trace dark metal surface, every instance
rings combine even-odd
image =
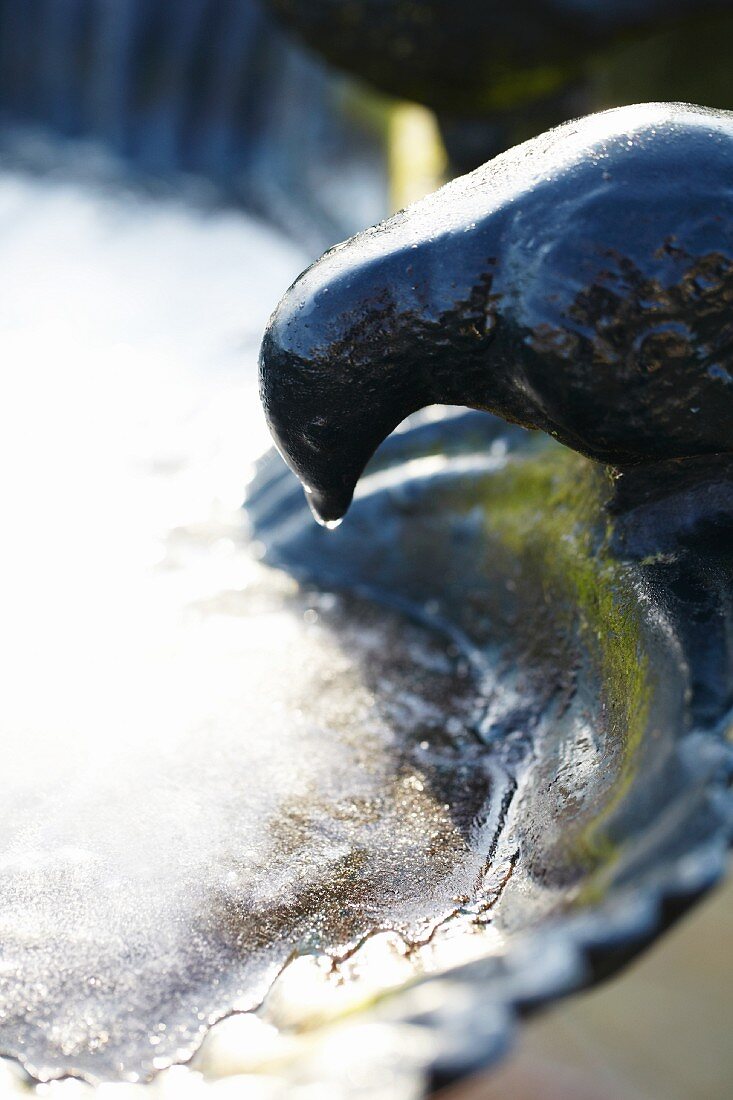
[[[4,901],[20,917],[6,924],[5,946],[17,935],[14,982],[6,983],[3,1050],[45,1074],[148,1075],[189,1054],[217,1016],[258,1002],[281,963],[299,951],[345,952],[373,926],[418,939],[447,912],[495,929],[503,950],[385,999],[382,1011],[403,1051],[402,1034],[425,1033],[419,1068],[439,1083],[494,1058],[507,1043],[513,1014],[605,973],[649,939],[720,874],[731,817],[726,788],[731,756],[721,735],[730,701],[730,479],[728,463],[667,465],[650,480],[611,482],[592,464],[485,416],[471,416],[395,435],[377,456],[350,524],[331,537],[313,525],[295,480],[273,456],[262,467],[245,516],[213,522],[195,492],[166,540],[175,568],[155,576],[163,587],[194,577],[180,592],[188,626],[173,621],[160,651],[186,650],[152,735],[132,720],[118,742],[129,766],[133,729],[143,761],[129,779],[116,759],[95,778],[82,768],[66,784],[55,771],[45,789],[37,770],[56,768],[53,752],[24,764],[35,743],[21,723],[8,727],[13,760],[25,784],[6,791],[6,812],[43,857],[25,878],[12,864]],[[327,135],[343,136],[355,119],[325,124],[338,93],[308,60],[280,45],[244,2],[179,3],[173,20],[166,5],[80,0],[6,0],[0,6],[3,59],[0,94],[7,119],[39,122],[72,137],[93,137],[145,170],[202,173],[300,234],[304,222],[320,238],[336,232]],[[61,572],[72,490],[94,506],[90,540],[112,533],[118,564],[105,570],[105,598],[87,594],[105,623],[88,634],[95,650],[113,633],[108,602],[113,591],[133,622],[133,652],[159,637],[147,618],[156,605],[145,583],[125,589],[127,506],[147,497],[134,463],[135,490],[114,498],[99,455],[120,441],[112,431],[86,445],[87,409],[75,396],[118,364],[115,355],[82,356],[78,331],[69,357],[82,375],[52,371],[63,398],[46,382],[37,386],[66,436],[48,459],[60,487],[52,566]],[[112,859],[95,875],[66,869],[80,853],[53,845],[88,822],[89,841],[120,854],[145,881],[137,895]],[[220,395],[216,368],[206,377],[219,395],[210,437],[192,416],[181,430],[189,446],[213,453],[236,398]],[[156,487],[189,468],[176,448],[159,450],[162,418],[154,424],[151,468]],[[166,410],[177,407],[154,371],[167,369],[158,347],[147,362],[131,345],[145,381]],[[106,491],[85,494],[85,478],[63,474],[69,436]],[[248,515],[272,571],[245,584]],[[136,703],[136,681],[112,661],[114,713]],[[486,300],[478,293],[455,340],[473,345]],[[173,298],[178,340],[196,344],[194,311]],[[103,290],[114,234],[83,268]],[[107,393],[118,426],[120,393],[136,406],[131,366]],[[419,735],[439,738],[452,718],[459,727],[441,753],[425,758]],[[278,954],[244,997],[240,978],[275,946]],[[157,291],[132,262],[123,279],[158,306]],[[353,404],[355,440],[376,393],[368,389]],[[124,1050],[100,1017],[101,1005],[136,1043]],[[56,592],[71,584],[50,569],[44,531],[41,571]],[[79,253],[79,227],[61,207],[58,217],[75,237],[59,254]],[[42,727],[59,758],[67,749],[53,716]],[[48,675],[35,675],[33,696],[56,706]],[[152,513],[167,531],[169,491],[161,487]],[[258,781],[244,743],[259,745],[267,732]],[[49,631],[51,600],[33,644],[34,662]],[[260,894],[240,872],[250,858],[265,886]],[[333,650],[359,683],[333,677]],[[376,756],[365,776],[364,714]],[[290,724],[283,720],[274,684],[287,687]],[[379,347],[381,313],[359,346]],[[170,895],[163,872],[185,878],[185,891]],[[55,368],[63,343],[50,328],[49,346]],[[268,781],[278,740],[281,784]],[[256,255],[248,268],[262,284],[266,268]],[[209,400],[204,386],[191,405],[200,413]],[[156,835],[149,823],[156,809],[166,818]],[[286,901],[273,902],[277,868]],[[284,572],[308,583],[295,595]],[[59,649],[75,663],[67,632]],[[714,307],[721,289],[704,283]],[[418,722],[406,702],[427,708]],[[181,700],[181,723],[166,708]],[[348,217],[368,220],[353,202]],[[220,551],[236,559],[227,574]],[[292,630],[284,647],[278,623]]]
[[[461,642],[483,692],[483,716],[475,726],[495,770],[505,776],[501,826],[487,863],[511,868],[487,918],[504,939],[505,950],[394,999],[394,1023],[408,1018],[431,1033],[433,1083],[442,1084],[499,1056],[515,1014],[613,972],[654,938],[722,874],[733,820],[728,786],[733,760],[726,736],[733,699],[733,458],[730,445],[733,373],[728,354],[731,283],[731,115],[686,106],[650,105],[584,119],[522,146],[386,222],[333,249],[296,281],[277,310],[262,346],[261,385],[268,419],[282,452],[305,484],[313,510],[324,521],[339,520],[374,449],[413,410],[438,402],[474,406],[547,432],[573,449],[477,413],[425,424],[390,437],[368,465],[347,524],[330,534],[312,524],[285,469],[272,458],[249,505],[269,561],[312,583],[355,590],[435,624]]]
[[[509,152],[385,222],[332,249],[299,278],[280,303],[264,338],[261,362],[262,395],[270,426],[280,449],[308,489],[316,513],[327,522],[339,519],[348,507],[356,481],[375,447],[408,414],[435,401],[480,408],[546,432],[578,451],[620,467],[661,459],[730,451],[733,393],[729,316],[733,282],[733,114],[682,105],[649,105],[619,109],[567,124]]]
[[[657,935],[722,874],[733,818],[728,786],[733,757],[725,736],[733,694],[733,468],[728,458],[640,469],[614,479],[594,463],[545,439],[475,413],[420,424],[389,438],[369,467],[346,525],[329,533],[313,524],[291,475],[274,455],[262,467],[247,507],[269,562],[314,585],[353,590],[447,632],[464,650],[483,693],[482,714],[475,727],[493,771],[505,777],[501,824],[488,864],[512,868],[485,918],[503,936],[503,951],[392,997],[387,1013],[397,1028],[408,1019],[431,1034],[433,1083],[444,1083],[496,1058],[506,1047],[515,1014],[613,972]]]

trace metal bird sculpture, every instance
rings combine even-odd
[[[261,394],[270,428],[281,453],[304,484],[316,517],[329,524],[344,516],[363,468],[379,444],[408,414],[433,403],[470,406],[549,433],[571,448],[616,467],[733,450],[733,113],[679,104],[651,104],[611,110],[566,124],[509,151],[383,223],[331,249],[299,277],[280,302],[269,323],[261,349]]]

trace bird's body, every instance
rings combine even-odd
[[[262,351],[262,393],[271,428],[283,454],[314,495],[315,509],[328,521],[345,512],[360,472],[378,444],[409,412],[436,402],[483,408],[530,427],[542,428],[575,449],[615,466],[733,450],[733,114],[683,105],[654,104],[615,110],[565,125],[512,150],[377,227],[324,254],[289,290],[271,320]]]

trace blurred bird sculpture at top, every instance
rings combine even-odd
[[[579,112],[579,88],[587,77],[587,65],[627,39],[681,25],[684,34],[688,23],[710,14],[733,10],[733,0],[512,0],[314,0],[267,0],[274,12],[312,48],[334,65],[395,96],[423,103],[437,112],[451,157],[458,168],[465,171],[518,140]],[[680,97],[674,86],[661,90],[664,98]],[[648,94],[659,96],[660,88]]]
[[[652,104],[613,110],[566,124],[504,154],[383,223],[330,250],[294,283],[271,318],[261,350],[261,393],[269,425],[280,451],[307,489],[313,510],[324,523],[339,520],[348,508],[357,481],[376,447],[408,414],[436,402],[484,409],[525,426],[542,429],[577,451],[618,467],[709,453],[733,452],[733,114],[685,105]]]

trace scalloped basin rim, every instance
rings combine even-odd
[[[615,481],[599,467],[553,444],[481,414],[445,413],[415,417],[378,452],[346,523],[334,533],[317,530],[299,499],[298,487],[274,456],[265,461],[248,499],[254,529],[272,563],[319,585],[358,589],[451,632],[481,675],[486,708],[478,730],[492,758],[515,786],[493,854],[519,853],[512,877],[491,914],[506,940],[501,956],[467,964],[431,981],[444,984],[446,1006],[458,981],[473,1009],[492,1004],[523,1011],[612,972],[656,936],[724,873],[732,819],[728,785],[733,755],[726,740],[731,702],[730,613],[726,596],[732,577],[733,477],[729,460],[693,461]],[[509,1017],[492,1038],[468,1040],[458,1056],[437,1039],[433,1069],[437,1083],[491,1061],[506,1044]],[[441,1033],[441,1024],[418,1009],[419,991],[392,995],[390,1014],[396,1021],[406,1015]]]

